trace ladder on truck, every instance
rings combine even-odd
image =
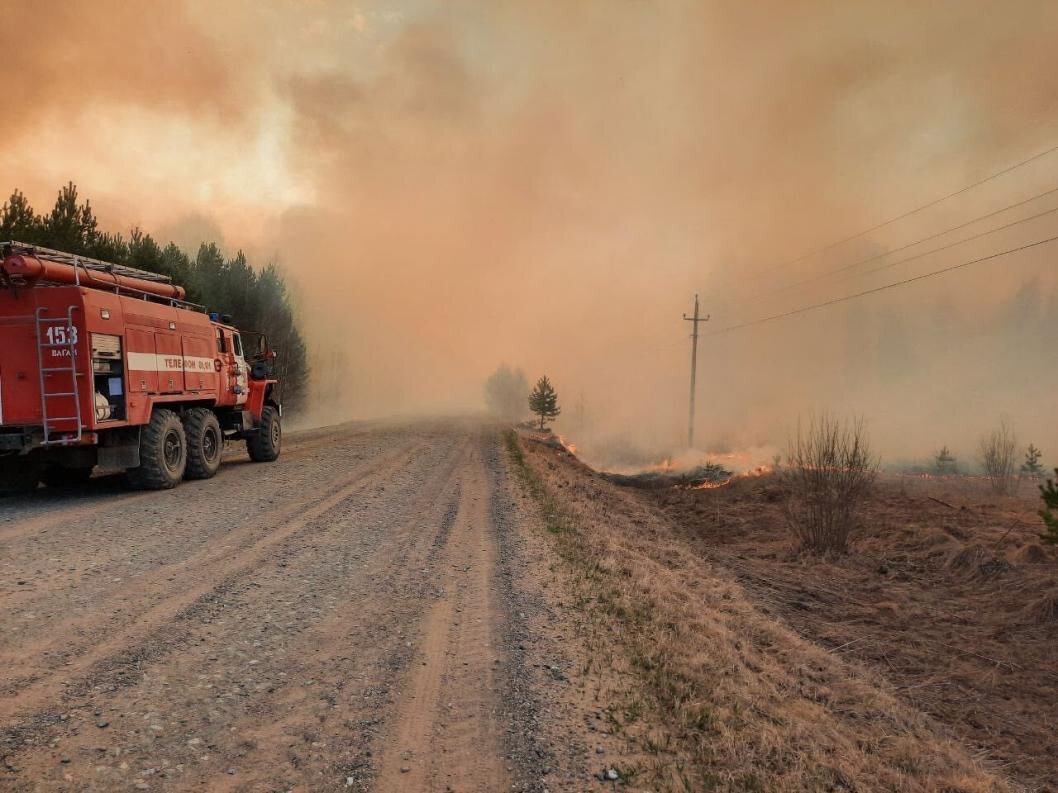
[[[76,327],[73,320],[74,312],[78,310],[78,306],[70,305],[65,317],[45,317],[48,307],[37,307],[35,314],[35,322],[43,431],[44,435],[42,446],[76,444],[82,439],[83,429],[76,356]],[[54,416],[49,414],[49,400],[64,397],[73,399],[74,416]],[[71,383],[69,391],[48,391],[46,385],[51,373],[68,373]],[[68,366],[50,365],[51,350],[64,349],[68,351]],[[75,422],[77,428],[72,434],[66,430],[59,432],[53,426],[63,422]],[[56,341],[57,333],[47,334],[47,328],[61,328],[62,341]],[[58,434],[65,436],[58,438],[52,437]]]

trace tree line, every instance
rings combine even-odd
[[[264,332],[278,353],[275,365],[285,407],[295,411],[304,401],[309,373],[306,348],[282,273],[275,261],[255,270],[241,250],[226,259],[215,242],[202,242],[195,257],[190,257],[173,242],[163,246],[137,226],[131,230],[127,238],[121,234],[101,230],[88,199],[80,203],[76,186],[71,182],[59,191],[55,204],[48,214],[37,214],[23,193],[16,189],[0,209],[0,241],[18,241],[132,267],[167,276],[187,290],[187,300],[229,315],[240,329]]]

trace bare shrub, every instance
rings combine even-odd
[[[1008,420],[1003,418],[998,427],[980,441],[980,450],[982,465],[991,484],[993,492],[999,495],[1013,495],[1016,491],[1018,483],[1018,444],[1016,435]]]
[[[843,421],[824,414],[812,419],[806,429],[799,422],[795,438],[791,442],[781,476],[790,493],[783,505],[788,524],[805,549],[816,552],[846,552],[850,534],[857,525],[862,504],[872,488],[878,472],[878,459],[872,455],[863,420]]]
[[[1053,624],[1058,623],[1058,589],[1053,589],[1049,592],[1045,593],[1038,598],[1030,602],[1025,608],[1023,614],[1027,621],[1032,624]]]

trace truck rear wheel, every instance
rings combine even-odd
[[[187,441],[187,464],[185,474],[186,479],[208,479],[215,475],[219,469],[223,447],[223,437],[219,422],[213,411],[207,408],[196,408],[185,413],[183,424]]]
[[[260,423],[246,438],[247,449],[252,462],[270,462],[278,458],[281,445],[281,423],[278,411],[273,405],[266,405],[263,409]]]
[[[36,489],[40,479],[41,467],[38,461],[19,455],[0,459],[0,496],[8,496],[28,493]]]
[[[187,441],[183,425],[178,415],[170,410],[158,409],[153,412],[149,423],[140,429],[140,466],[126,471],[126,481],[133,487],[139,489],[168,489],[176,486],[182,480],[187,464]]]

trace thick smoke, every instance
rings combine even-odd
[[[790,264],[802,254],[940,196],[1058,142],[1057,8],[1036,2],[841,3],[607,2],[392,3],[352,6],[319,0],[308,5],[186,3],[150,13],[74,3],[47,19],[30,5],[0,12],[6,44],[17,26],[50,33],[15,69],[15,95],[39,106],[3,129],[0,174],[46,204],[45,188],[72,177],[114,223],[157,224],[180,235],[215,223],[229,245],[279,259],[294,281],[316,362],[314,419],[478,409],[482,381],[501,360],[551,376],[565,405],[561,428],[625,456],[677,452],[685,435],[689,327],[679,319],[698,291],[712,317],[704,333],[1058,234],[1055,216],[869,276],[831,279],[746,303],[757,294],[897,246],[1058,185],[1058,153],[845,246]],[[1058,320],[1054,260],[1058,244],[987,262],[926,282],[702,341],[698,422],[700,443],[715,450],[781,446],[798,415],[821,409],[865,415],[887,457],[923,457],[944,443],[969,457],[979,436],[1003,414],[1058,460],[1058,434],[1044,412],[1057,383],[1047,352]],[[1023,215],[1058,205],[1053,196],[1021,211]]]

